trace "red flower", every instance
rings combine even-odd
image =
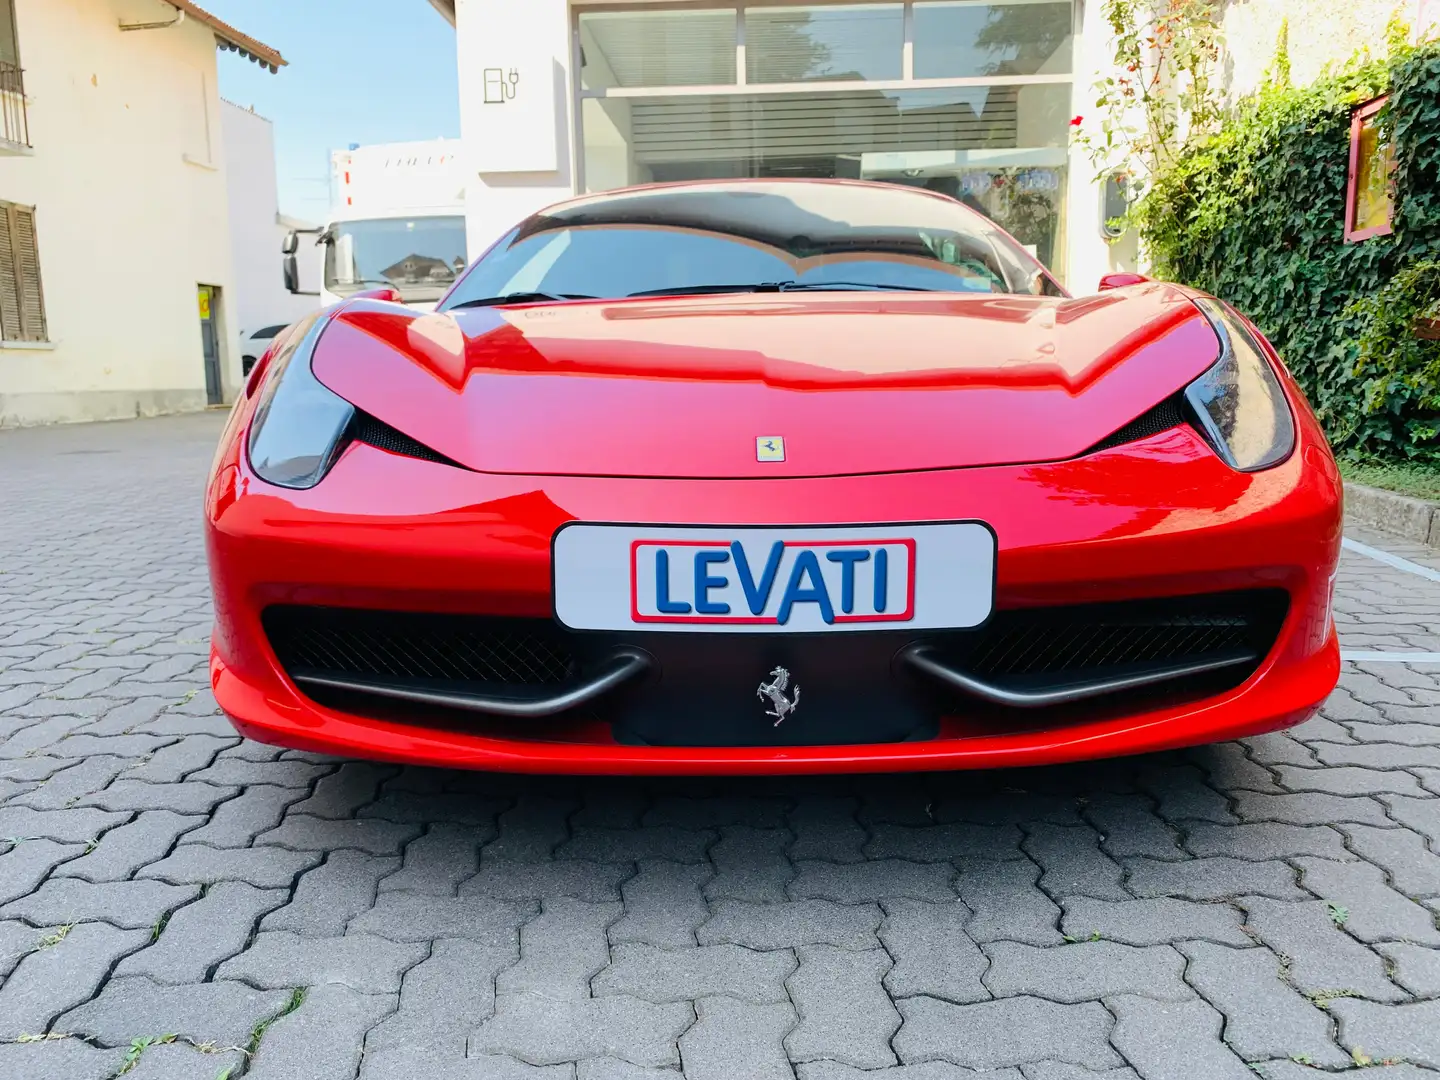
[[[1083,116],[1076,115],[1070,122],[1070,126],[1078,128],[1083,124]]]

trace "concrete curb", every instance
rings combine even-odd
[[[1440,504],[1418,499],[1371,487],[1347,482],[1344,487],[1346,514],[1353,519],[1414,542],[1440,548]]]

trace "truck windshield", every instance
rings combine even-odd
[[[379,285],[393,285],[406,301],[438,300],[466,264],[466,229],[463,215],[423,217],[337,221],[328,232],[325,265],[325,283],[327,290],[340,295]]]

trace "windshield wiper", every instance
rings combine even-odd
[[[473,307],[497,306],[538,302],[563,302],[568,300],[595,299],[598,298],[587,294],[561,294],[536,291],[518,291],[497,296],[485,297],[466,300],[449,305],[450,309]]]
[[[715,284],[673,287],[635,292],[626,295],[631,298],[649,296],[776,292],[835,289],[860,291],[867,290],[883,290],[925,292],[938,291],[932,289],[888,283],[845,281],[800,282],[789,280],[746,284]]]
[[[782,284],[780,291],[798,291],[831,289],[856,291],[875,290],[918,292],[931,292],[939,290],[916,286],[876,282],[838,281],[818,281],[814,282],[787,282]]]

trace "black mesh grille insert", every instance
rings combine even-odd
[[[1258,659],[1266,654],[1275,641],[1288,606],[1287,594],[1279,589],[1066,608],[999,611],[964,652],[964,666],[978,675],[1002,677],[1040,676],[1136,665],[1167,664],[1240,650],[1252,651]]]
[[[557,627],[549,620],[503,619],[381,612],[334,608],[279,606],[266,609],[261,619],[280,662],[292,675],[295,671],[452,682],[473,682],[519,686],[551,685],[564,681],[575,663]]]
[[[1130,422],[1088,450],[1088,454],[1147,438],[1188,422],[1183,395],[1176,394]]]
[[[392,453],[459,467],[458,463],[413,438],[368,414],[357,410],[353,419],[351,434],[353,439]]]

